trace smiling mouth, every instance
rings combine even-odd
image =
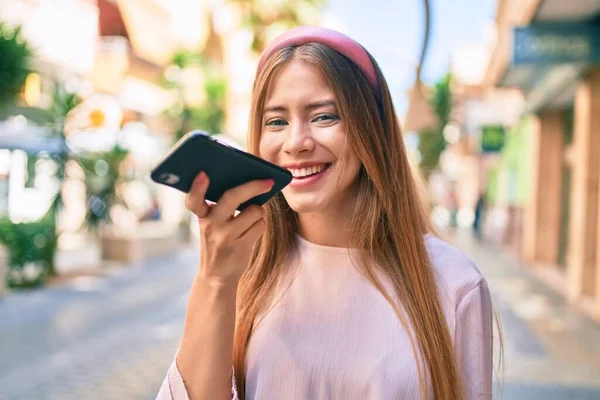
[[[306,179],[319,174],[323,172],[329,168],[333,164],[329,163],[315,165],[314,166],[303,168],[292,168],[288,169],[292,174],[293,178],[297,180],[301,180]]]

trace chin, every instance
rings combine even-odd
[[[305,194],[299,194],[293,193],[284,193],[284,196],[287,202],[291,209],[297,213],[316,213],[325,209],[327,202],[321,195]]]

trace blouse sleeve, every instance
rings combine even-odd
[[[493,351],[493,316],[491,299],[487,283],[482,280],[477,286],[472,289],[462,298],[458,304],[456,312],[455,337],[455,350],[465,386],[467,400],[492,399]]]
[[[174,360],[168,370],[165,378],[157,396],[155,400],[189,400],[189,398],[183,380],[179,371],[175,360]],[[232,368],[232,375],[231,398],[233,400],[239,400],[236,387],[235,375]]]

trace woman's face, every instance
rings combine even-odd
[[[347,136],[339,116],[333,92],[322,73],[314,65],[301,61],[292,61],[281,68],[273,77],[268,90],[262,121],[262,131],[260,141],[260,154],[264,159],[290,170],[294,177],[291,183],[282,192],[291,208],[298,213],[314,213],[324,211],[328,209],[340,211],[354,202],[354,184],[361,165],[358,157],[347,142]]]

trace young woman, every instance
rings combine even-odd
[[[400,129],[386,82],[374,59],[359,44],[338,32],[316,27],[302,27],[287,32],[266,49],[260,61],[253,91],[249,143],[251,152],[292,171],[293,182],[264,207],[250,207],[234,217],[235,206],[271,188],[271,181],[254,181],[228,191],[216,205],[209,206],[203,199],[211,177],[199,174],[186,204],[198,217],[201,234],[201,261],[191,292],[181,345],[158,396],[162,399],[309,399],[372,400],[405,399],[490,399],[492,390],[492,308],[487,284],[475,265],[462,253],[431,234],[430,224],[403,144]]]

